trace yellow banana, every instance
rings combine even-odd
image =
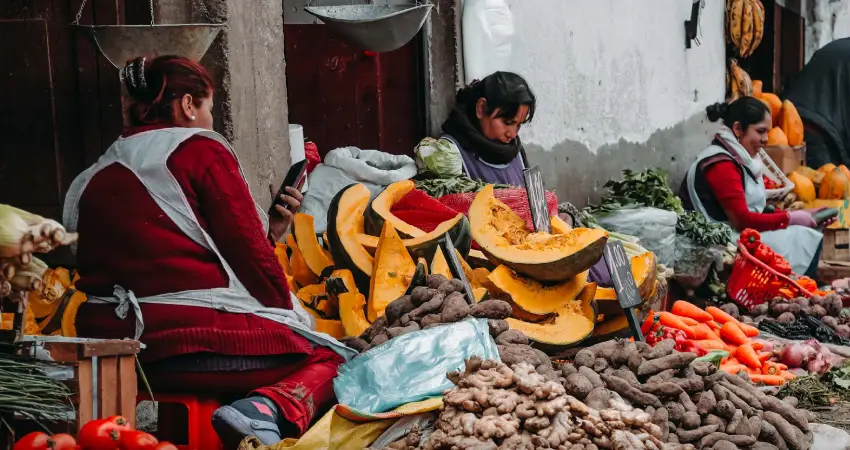
[[[765,12],[764,6],[760,0],[753,0],[754,4],[754,35],[752,44],[747,56],[752,55],[754,51],[758,48],[764,36]]]
[[[740,96],[752,96],[753,90],[752,81],[749,75],[738,65],[737,60],[733,59],[730,62],[733,80],[733,86],[736,86]]]
[[[741,39],[741,24],[743,16],[744,0],[733,0],[731,7],[728,11],[728,25],[730,37],[735,48],[740,49]]]
[[[738,50],[741,57],[747,57],[750,53],[754,36],[754,6],[752,0],[744,0],[743,4],[741,32],[741,41]]]

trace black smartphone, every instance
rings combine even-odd
[[[269,209],[268,213],[271,217],[272,214],[280,215],[275,208],[276,205],[280,205],[288,210],[291,206],[281,199],[281,195],[287,194],[285,188],[288,187],[293,187],[300,191],[305,183],[306,179],[307,160],[305,159],[292,164],[284,180],[276,194],[273,202]]]

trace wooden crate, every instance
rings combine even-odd
[[[828,229],[824,230],[823,248],[821,260],[825,262],[850,262],[850,229],[844,228],[838,229]]]
[[[131,340],[105,340],[53,337],[28,337],[47,350],[54,361],[73,367],[73,379],[68,382],[75,395],[73,399],[77,413],[76,418],[77,429],[93,419],[121,415],[128,419],[131,426],[135,426],[137,390],[137,379],[135,358],[140,349],[140,342]]]

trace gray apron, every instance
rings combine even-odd
[[[802,226],[789,226],[785,229],[761,232],[762,241],[787,260],[796,274],[804,274],[811,265],[816,254],[823,237],[820,231]],[[736,152],[737,160],[750,169],[758,180],[754,180],[747,173],[743,173],[744,188],[748,209],[753,212],[762,213],[767,203],[766,192],[760,170],[749,154],[740,144],[731,129],[724,127],[717,134]],[[686,175],[688,190],[694,208],[709,220],[715,221],[707,212],[700,200],[695,187],[695,179],[699,164],[708,158],[721,154],[729,154],[726,150],[716,145],[712,145],[700,153],[695,161],[690,167]],[[740,234],[733,228],[733,237],[736,242],[739,238]]]
[[[224,146],[236,157],[235,152],[223,136],[209,130],[188,128],[169,128],[144,132],[117,140],[95,164],[77,177],[72,184],[66,197],[63,214],[64,224],[69,231],[77,231],[79,201],[89,181],[101,170],[115,163],[122,165],[134,173],[160,208],[180,229],[183,233],[201,246],[215,253],[229,278],[228,287],[185,291],[137,298],[133,292],[116,285],[112,297],[89,296],[87,301],[96,304],[115,304],[117,317],[124,319],[130,308],[134,310],[136,319],[134,339],[138,340],[144,332],[144,321],[139,303],[149,303],[207,308],[233,313],[250,314],[286,325],[315,345],[328,347],[347,360],[356,355],[355,351],[347,347],[329,335],[313,331],[314,322],[291,292],[293,310],[266,307],[253,297],[237,278],[228,263],[221,255],[212,239],[200,225],[181,188],[167,167],[167,160],[180,144],[194,135],[201,135],[215,140]],[[265,228],[268,229],[268,217],[261,207],[255,204],[256,211]],[[240,173],[244,177],[240,164]]]

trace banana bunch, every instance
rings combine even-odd
[[[738,64],[737,60],[730,57],[726,75],[727,97],[727,101],[731,102],[743,96],[753,96],[753,83],[750,77]]]
[[[741,58],[747,58],[757,49],[761,42],[764,34],[765,10],[760,0],[726,0],[726,19],[727,39],[734,47]]]

